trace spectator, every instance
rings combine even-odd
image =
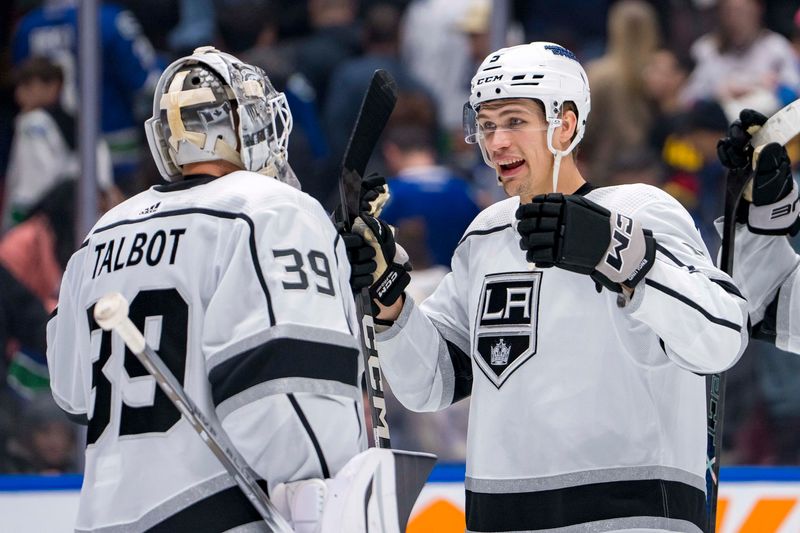
[[[141,122],[135,113],[140,97],[149,90],[158,78],[160,66],[150,43],[141,32],[139,24],[132,13],[108,4],[102,4],[99,8],[100,49],[102,53],[101,106],[101,131],[111,151],[115,181],[129,193],[138,188],[132,178],[138,162],[141,134]],[[78,17],[77,0],[47,0],[43,6],[31,11],[21,19],[12,42],[13,62],[18,65],[31,56],[47,56],[64,70],[64,89],[61,100],[68,113],[77,111]],[[50,38],[40,38],[46,34]]]
[[[361,48],[360,31],[356,20],[358,0],[308,0],[308,17],[313,31],[310,35],[301,39],[297,44],[296,59],[295,63],[300,71],[310,81],[319,102],[325,102],[329,80],[334,71],[345,61],[359,53]]]
[[[15,121],[15,131],[8,170],[2,226],[6,228],[23,220],[32,206],[42,198],[46,192],[61,181],[78,178],[79,162],[76,150],[76,131],[74,118],[63,110],[59,103],[63,80],[62,69],[51,61],[42,57],[33,57],[21,64],[17,71],[15,98],[21,110]],[[116,194],[112,182],[110,161],[107,147],[102,142],[98,147],[98,182],[110,194]]]
[[[701,37],[692,45],[691,52],[697,64],[681,97],[688,102],[710,98],[718,100],[724,106],[727,116],[736,116],[742,108],[749,107],[768,115],[796,98],[800,87],[800,72],[793,49],[786,38],[765,28],[762,23],[764,7],[762,0],[720,0],[718,7],[719,29]]]
[[[588,64],[587,73],[592,90],[593,120],[588,122],[580,154],[588,167],[588,175],[595,186],[608,184],[610,166],[617,154],[624,150],[635,151],[647,147],[648,135],[653,117],[646,93],[643,73],[659,44],[660,32],[655,10],[643,0],[621,0],[610,9],[608,20],[609,44],[605,56]]]
[[[332,73],[327,98],[323,112],[323,123],[329,142],[332,161],[338,165],[347,143],[350,129],[356,118],[362,97],[375,69],[385,69],[393,75],[401,92],[408,93],[427,93],[426,89],[408,70],[399,57],[399,31],[400,11],[392,5],[384,2],[373,5],[367,12],[364,29],[364,55],[344,62]]]
[[[650,129],[648,135],[648,142],[650,146],[656,153],[661,154],[670,135],[675,131],[677,118],[686,108],[680,97],[681,91],[694,67],[693,63],[688,55],[682,55],[667,48],[663,48],[652,54],[650,61],[645,67],[643,73],[644,90],[651,106],[653,115]]]

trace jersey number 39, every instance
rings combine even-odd
[[[101,437],[111,423],[112,401],[115,396],[122,399],[119,424],[119,436],[125,436],[166,432],[178,422],[181,415],[134,355],[118,337],[112,345],[112,334],[101,329],[94,319],[94,305],[88,309],[88,318],[92,341],[92,389],[94,404],[87,432],[87,444],[93,444]],[[129,317],[145,336],[174,375],[183,383],[186,361],[188,318],[188,305],[176,289],[141,290],[130,303]],[[110,365],[119,364],[120,357],[111,357],[115,350],[124,349],[123,371],[115,371]],[[114,383],[108,376],[121,376],[121,383]]]

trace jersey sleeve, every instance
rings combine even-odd
[[[223,258],[216,290],[207,308],[203,334],[203,347],[215,410],[230,438],[257,473],[271,482],[286,481],[289,476],[326,477],[333,472],[338,457],[341,464],[361,448],[362,427],[359,415],[361,366],[357,340],[352,331],[353,302],[351,293],[342,289],[350,271],[343,270],[337,234],[320,206],[310,199],[307,207],[286,202],[252,214],[251,222],[241,221],[235,234],[222,247],[217,256]]]
[[[748,301],[748,311],[752,327],[752,337],[773,343],[780,349],[800,354],[800,270],[800,259],[785,236],[756,235],[750,232],[744,224],[737,224],[734,246],[734,255],[733,278]],[[721,220],[717,225],[721,227]]]
[[[470,355],[468,316],[465,304],[468,300],[467,275],[468,271],[469,241],[465,240],[456,250],[451,264],[452,270],[442,281],[433,294],[418,308],[411,298],[406,297],[401,314],[391,328],[378,334],[376,338],[381,359],[381,366],[396,397],[407,408],[416,411],[433,411],[442,409],[470,395],[472,386],[472,368]]]
[[[88,348],[82,339],[90,339],[91,345],[99,344],[102,333],[99,329],[89,337],[89,324],[86,310],[79,307],[76,294],[81,277],[81,259],[86,248],[76,253],[70,261],[64,274],[60,290],[58,307],[47,325],[47,360],[51,392],[58,406],[74,421],[84,424],[88,423],[89,401],[87,394],[91,380],[89,364],[81,352]],[[99,349],[91,351],[99,353]]]
[[[656,333],[667,356],[679,366],[696,373],[714,373],[722,371],[734,365],[746,347],[748,337],[747,326],[746,301],[729,276],[714,266],[707,250],[689,215],[677,201],[664,194],[646,202],[633,216],[641,221],[643,227],[652,231],[656,241],[656,262],[642,282],[637,286],[631,301],[625,309],[635,319],[645,324]]]

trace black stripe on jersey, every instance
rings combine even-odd
[[[498,226],[482,230],[476,230],[468,233],[464,235],[458,243],[457,247],[461,245],[465,240],[471,236],[476,235],[485,235],[501,231],[506,229],[512,227],[511,223],[500,226]]]
[[[357,371],[359,351],[354,348],[290,338],[280,338],[271,340],[257,347],[239,354],[215,366],[209,374],[214,405],[218,406],[226,400],[252,387],[268,381],[282,378],[297,377],[338,381],[347,385],[358,386]]]
[[[158,212],[146,217],[135,219],[129,219],[121,220],[103,227],[96,229],[93,234],[98,234],[122,225],[135,224],[147,220],[158,218],[162,218],[192,214],[201,214],[219,218],[230,219],[241,219],[247,223],[250,230],[249,243],[250,250],[257,277],[266,298],[269,316],[271,325],[275,323],[275,319],[270,295],[260,264],[256,247],[254,223],[250,217],[241,213],[233,213],[222,211],[200,208],[188,208],[170,211]]]
[[[167,518],[146,531],[150,533],[191,533],[224,531],[255,522],[263,522],[263,519],[246,497],[238,486],[232,486],[196,502]],[[264,480],[256,481],[266,493],[267,485]]]
[[[448,340],[444,339],[446,343],[451,362],[452,362],[454,374],[454,390],[451,405],[471,395],[473,380],[472,366],[470,357],[457,346]]]
[[[722,287],[725,291],[738,297],[744,300],[745,298],[734,284],[726,280],[715,279],[713,278],[709,278],[712,282]]]
[[[329,478],[330,474],[328,466],[318,440],[307,418],[301,408],[294,395],[290,392],[287,396],[291,404],[309,437],[317,455],[321,468],[322,478]]]
[[[777,337],[777,317],[778,303],[780,295],[780,290],[778,290],[775,297],[766,308],[763,319],[752,327],[751,333],[752,337],[757,339],[775,344]]]
[[[517,493],[480,493],[466,490],[467,530],[482,532],[548,530],[605,520],[639,517],[660,517],[691,522],[701,530],[706,527],[705,496],[703,491],[680,482],[661,480],[633,480],[591,484],[551,490]]]
[[[714,316],[704,309],[697,303],[676,291],[648,278],[645,278],[645,283],[662,292],[677,299],[701,313],[706,319],[713,323],[741,332],[741,326],[730,321],[720,318]]]
[[[661,253],[667,257],[678,266],[683,268],[687,268],[692,272],[696,271],[695,266],[687,265],[682,262],[673,254],[666,248],[660,244],[656,242],[656,250]]]

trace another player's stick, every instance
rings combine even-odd
[[[157,383],[190,424],[221,463],[265,521],[270,531],[276,533],[291,533],[292,529],[276,509],[260,486],[256,483],[256,476],[245,460],[231,443],[218,421],[207,418],[186,393],[180,383],[152,348],[146,344],[144,337],[128,316],[128,301],[120,293],[109,293],[97,302],[94,313],[96,322],[106,331],[114,331],[119,335],[149,373],[155,378]]]
[[[707,460],[706,478],[708,517],[707,533],[716,532],[716,512],[718,496],[719,474],[724,412],[726,373],[712,374],[708,379]],[[720,254],[719,268],[729,275],[733,275],[734,245],[736,224],[735,219],[740,201],[752,175],[752,167],[730,170],[727,175],[726,186],[723,230]],[[754,150],[754,161],[763,146],[775,142],[785,145],[800,132],[800,100],[796,100],[777,112],[753,135],[750,143]]]
[[[376,70],[364,97],[344,155],[339,184],[341,206],[338,214],[339,222],[348,232],[351,228],[351,220],[360,213],[361,184],[368,161],[394,108],[397,98],[397,86],[391,75],[386,70]],[[375,342],[375,331],[371,308],[371,299],[368,288],[364,288],[355,298],[357,314],[362,329],[361,342],[367,376],[366,382],[372,422],[375,446],[381,448],[391,448],[389,428],[387,423],[382,374]]]

